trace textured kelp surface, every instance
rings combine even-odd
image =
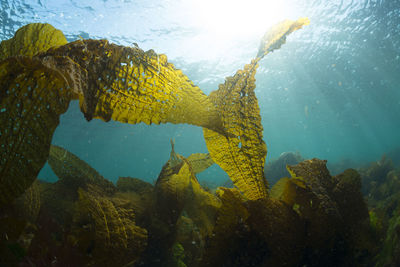
[[[76,225],[75,231],[77,246],[87,249],[91,246],[93,246],[91,253],[93,256],[93,267],[101,262],[103,266],[109,266],[113,265],[122,266],[126,264],[134,264],[146,246],[147,238],[147,231],[139,227],[135,224],[135,213],[129,206],[127,200],[111,197],[104,197],[100,189],[90,185],[87,191],[80,189],[78,191],[79,195],[79,199],[76,204],[77,208],[73,218]]]
[[[45,66],[37,59],[26,57],[14,57],[0,62],[0,119],[1,123],[0,134],[0,152],[1,156],[0,173],[0,205],[4,204],[23,193],[32,183],[47,160],[52,136],[59,123],[59,116],[67,110],[72,94],[62,76],[57,72]]]
[[[125,47],[114,45],[105,40],[80,40],[48,52],[46,55],[57,56],[68,56],[82,68],[87,76],[83,79],[82,92],[79,92],[81,108],[87,119],[100,118],[106,121],[111,119],[132,124],[142,122],[149,124],[154,123],[187,123],[218,130],[219,117],[206,95],[196,86],[183,73],[168,62],[166,55],[159,55],[151,50],[145,52],[139,48]]]
[[[228,134],[223,135],[217,132],[204,128],[204,135],[208,149],[212,158],[223,170],[227,172],[234,185],[240,189],[247,198],[255,200],[260,199],[265,199],[268,194],[268,189],[267,182],[264,176],[264,166],[267,149],[262,136],[263,130],[258,102],[254,92],[255,86],[255,76],[259,61],[267,54],[275,49],[277,49],[285,42],[287,35],[296,30],[309,23],[308,19],[304,18],[295,21],[287,20],[275,26],[263,37],[257,57],[249,64],[245,65],[243,70],[238,70],[233,77],[227,77],[225,83],[220,85],[218,89],[210,94],[210,98],[221,116],[222,123],[225,130]]]
[[[194,153],[196,154],[191,154],[187,159],[187,160],[192,167],[193,172],[196,174],[197,174],[205,170],[214,164],[214,162],[210,156],[210,154],[208,153]]]
[[[255,85],[255,81],[254,77],[257,63],[253,61],[253,64],[246,65],[244,71],[238,71],[234,77],[227,78],[225,84],[221,85],[217,91],[211,93],[210,97],[217,107],[223,120],[223,124],[230,136],[225,136],[217,132],[206,129],[203,130],[208,150],[213,159],[222,169],[226,171],[233,182],[244,194],[248,198],[252,199],[267,198],[267,183],[264,177],[263,168],[267,151],[266,146],[262,138],[262,130],[261,119],[257,100],[254,93]]]

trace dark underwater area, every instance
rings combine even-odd
[[[400,259],[400,148],[386,153],[378,161],[355,166],[348,160],[326,167],[326,161],[315,159],[304,159],[299,152],[285,152],[265,165],[265,175],[270,179],[270,199],[253,201],[243,197],[229,179],[220,184],[197,180],[195,176],[214,164],[207,154],[198,153],[185,158],[175,153],[173,144],[171,154],[154,184],[135,177],[119,177],[116,183],[110,182],[88,164],[63,148],[56,146],[51,147],[48,162],[58,179],[55,183],[38,179],[15,201],[1,207],[1,266],[399,266]],[[187,174],[189,164],[191,176]]]

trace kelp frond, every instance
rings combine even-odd
[[[106,179],[88,164],[69,151],[59,146],[51,145],[48,161],[50,166],[59,179],[71,187],[78,189],[78,187],[86,188],[88,184],[96,185],[103,189],[106,193],[113,193],[117,190],[113,183]]]
[[[137,47],[125,47],[112,44],[105,40],[80,40],[66,44],[65,38],[60,31],[47,24],[31,24],[23,28],[10,40],[1,42],[1,59],[8,58],[0,62],[0,113],[2,154],[7,156],[2,159],[0,171],[2,194],[0,202],[6,202],[23,192],[32,182],[47,158],[51,137],[61,114],[65,112],[70,100],[79,98],[81,109],[87,119],[98,118],[107,121],[114,120],[133,124],[143,122],[148,124],[171,123],[186,123],[202,127],[211,159],[225,170],[238,188],[250,199],[267,198],[267,184],[263,175],[266,147],[262,137],[262,128],[257,99],[254,93],[257,63],[267,52],[280,47],[288,34],[309,22],[306,18],[295,22],[285,22],[274,28],[274,32],[264,39],[266,45],[261,48],[262,54],[229,79],[208,97],[185,75],[168,62],[166,55],[158,55],[152,50],[145,52]]]
[[[72,94],[63,76],[58,72],[45,66],[41,61],[35,58],[23,57],[13,57],[0,62],[0,155],[0,205],[10,201],[21,194],[30,186],[45,163],[47,159],[53,133],[59,122],[59,116],[67,110]]]
[[[297,21],[285,21],[273,27],[271,31],[267,33],[263,39],[259,52],[256,58],[242,70],[237,71],[233,77],[226,78],[225,83],[220,85],[218,90],[212,92],[209,96],[221,117],[222,123],[225,130],[228,134],[223,135],[214,131],[207,129],[203,130],[208,149],[212,158],[222,169],[226,171],[236,187],[243,192],[246,197],[253,200],[266,198],[268,194],[267,190],[268,186],[263,171],[267,149],[263,139],[263,130],[258,102],[254,91],[255,87],[255,76],[259,60],[270,51],[279,48],[284,42],[286,36],[295,30],[299,29],[308,23],[308,19],[301,19]]]

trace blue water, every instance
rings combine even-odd
[[[257,75],[257,93],[264,129],[264,139],[268,148],[267,161],[286,151],[298,151],[306,158],[318,157],[332,163],[347,159],[360,163],[378,160],[382,154],[400,147],[400,0],[374,1],[348,0],[324,1],[280,1],[286,5],[278,14],[271,13],[272,7],[264,9],[266,18],[274,16],[277,21],[284,18],[295,19],[302,16],[310,17],[311,24],[303,29],[292,34],[282,48],[267,56],[261,63]],[[63,31],[70,41],[80,38],[106,38],[115,43],[126,45],[138,44],[141,48],[167,54],[169,59],[207,93],[215,89],[228,75],[232,75],[255,55],[263,32],[259,28],[260,20],[253,19],[257,30],[251,26],[238,30],[236,36],[234,21],[227,23],[223,32],[216,24],[203,27],[199,10],[190,6],[190,1],[131,1],[127,0],[79,1],[67,0],[59,1],[14,1],[0,0],[0,40],[9,39],[19,27],[31,22],[46,22]],[[79,110],[77,103],[73,102],[68,112],[62,117],[53,139],[53,143],[64,147],[86,161],[107,178],[114,181],[120,176],[130,176],[154,181],[169,156],[171,138],[175,140],[177,152],[185,156],[195,153],[207,151],[200,128],[187,125],[130,125],[113,122],[105,123],[98,120],[86,122]],[[222,182],[229,178],[217,165],[200,174],[200,180]],[[50,168],[46,165],[38,177],[48,180],[56,179]],[[210,12],[224,14],[226,9]],[[261,9],[255,4],[254,10]]]

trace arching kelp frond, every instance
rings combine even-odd
[[[260,50],[256,58],[242,70],[237,71],[233,77],[227,77],[225,83],[220,85],[218,90],[212,92],[209,96],[221,117],[224,130],[228,133],[224,135],[208,129],[204,129],[204,135],[208,149],[212,158],[221,168],[227,172],[230,178],[238,189],[243,192],[246,197],[253,200],[266,198],[268,194],[267,190],[268,186],[263,171],[267,150],[263,138],[263,130],[258,102],[254,90],[256,86],[254,77],[258,66],[258,62],[269,52],[280,47],[284,43],[286,36],[295,30],[299,29],[309,21],[305,18],[295,22],[289,21],[285,21],[275,26],[264,36]]]
[[[220,113],[223,121],[223,124],[230,136],[223,135],[208,129],[203,130],[208,149],[213,160],[227,173],[234,184],[247,198],[252,199],[267,198],[267,183],[264,177],[263,168],[267,151],[266,146],[262,138],[262,128],[258,102],[254,92],[255,85],[255,81],[254,77],[257,66],[255,62],[254,65],[246,65],[244,70],[238,71],[234,77],[227,78],[225,84],[221,85],[217,91],[213,92],[210,96]]]
[[[95,118],[131,123],[186,123],[203,127],[207,144],[212,159],[226,171],[239,189],[250,199],[266,198],[267,194],[267,184],[263,174],[266,146],[262,139],[262,128],[257,99],[254,93],[257,63],[263,56],[258,57],[229,79],[208,97],[185,75],[168,62],[166,55],[159,55],[151,50],[146,52],[136,47],[125,47],[112,44],[105,40],[80,40],[66,45],[63,34],[48,24],[31,24],[18,31],[13,39],[1,43],[1,58],[10,58],[0,62],[1,94],[1,130],[2,152],[9,156],[3,157],[0,171],[2,188],[7,191],[2,198],[6,201],[22,192],[35,178],[47,156],[52,134],[58,123],[59,115],[65,111],[71,98],[79,98],[81,109],[88,120]],[[292,24],[285,22],[266,39],[263,55],[268,51],[279,48],[288,34],[306,24],[308,20],[304,19]],[[33,135],[37,139],[27,142]],[[17,56],[22,54],[27,57]]]
[[[87,78],[82,82],[86,83],[79,92],[81,109],[87,119],[98,118],[106,121],[113,120],[133,124],[143,122],[147,124],[174,123],[186,123],[212,129],[216,131],[222,132],[219,116],[208,97],[185,75],[172,64],[168,62],[166,56],[156,54],[152,49],[146,52],[136,47],[125,47],[112,44],[105,40],[80,40],[50,51],[45,56],[67,56],[79,65],[87,74]]]
[[[0,133],[2,158],[0,167],[1,203],[7,202],[22,193],[33,181],[44,164],[48,154],[52,135],[59,121],[59,115],[65,112],[71,99],[79,97],[82,110],[87,118],[100,118],[106,121],[112,119],[123,122],[134,123],[188,123],[221,131],[219,116],[207,96],[180,71],[167,61],[166,56],[156,54],[152,51],[145,52],[138,48],[129,48],[110,44],[106,41],[79,41],[65,45],[65,38],[60,31],[47,24],[31,24],[21,28],[11,40],[1,42],[1,59],[5,59],[0,64],[0,116],[1,128]]]

